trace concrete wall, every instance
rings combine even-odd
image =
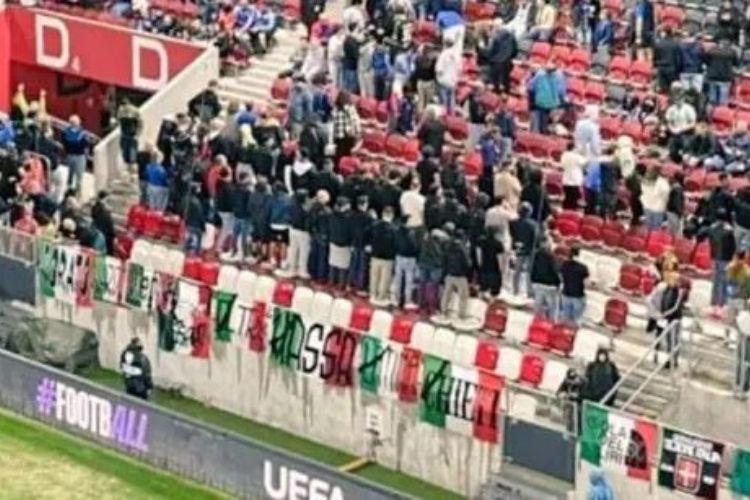
[[[378,399],[355,388],[334,388],[268,364],[265,355],[250,352],[245,344],[218,344],[208,361],[156,350],[157,334],[155,321],[144,313],[98,303],[91,309],[73,308],[52,300],[41,299],[39,311],[48,317],[70,322],[97,332],[100,343],[100,362],[107,368],[116,369],[120,353],[132,336],[137,334],[143,338],[159,387],[181,387],[185,394],[217,407],[358,455],[365,455],[367,448],[365,419],[367,408],[376,407],[382,412],[385,443],[377,449],[377,461],[385,466],[419,477],[430,482],[467,495],[475,494],[491,473],[500,470],[501,446],[488,444],[467,436],[451,433],[420,421],[415,405]]]

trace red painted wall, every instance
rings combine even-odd
[[[6,113],[10,111],[11,94],[10,79],[10,29],[7,16],[4,10],[0,10],[0,110]]]

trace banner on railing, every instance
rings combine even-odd
[[[718,494],[722,461],[725,445],[705,438],[669,428],[663,427],[661,458],[659,466],[658,481],[660,486],[707,499],[716,499]]]
[[[609,411],[606,407],[595,406],[588,404],[586,408],[581,439],[581,457],[588,462],[607,470],[611,470],[633,478],[649,481],[651,477],[651,466],[655,461],[658,433],[657,425],[646,420]]]

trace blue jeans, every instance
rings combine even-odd
[[[248,245],[252,242],[252,232],[253,228],[250,220],[245,218],[239,218],[235,217],[233,231],[232,233],[235,240],[235,252],[245,256],[248,249]]]
[[[203,231],[204,230],[192,227],[187,227],[186,230],[184,249],[186,254],[194,254],[199,252],[201,248],[202,242]]]
[[[555,321],[558,305],[558,290],[556,286],[537,284],[533,284],[534,298],[534,310],[536,315],[540,316],[552,321]]]
[[[686,90],[691,88],[701,93],[703,92],[704,75],[701,73],[680,73],[680,80],[684,86]]]
[[[750,229],[747,229],[735,224],[735,238],[738,251],[739,250],[746,251],[750,251]]]
[[[169,192],[168,187],[152,185],[148,185],[147,190],[149,205],[149,209],[164,212],[167,207],[169,196]]]
[[[329,275],[329,267],[328,262],[329,246],[328,242],[320,239],[313,238],[310,253],[308,266],[310,275],[313,280],[323,282],[327,282]]]
[[[562,296],[561,301],[559,321],[564,323],[568,323],[578,325],[584,313],[586,304],[585,298],[571,297]]]
[[[401,305],[403,300],[404,303],[412,303],[414,295],[416,268],[417,266],[415,257],[409,257],[397,256],[395,260],[395,269],[393,279],[391,285],[391,296],[397,305]],[[403,288],[403,296],[401,293]]]
[[[136,163],[136,159],[138,146],[138,142],[136,137],[121,135],[120,140],[120,145],[121,155],[124,163],[131,165]]]
[[[728,265],[728,261],[719,261],[715,260],[713,264],[712,291],[711,296],[711,306],[724,306],[727,301],[727,280],[726,269]]]
[[[441,268],[425,264],[419,264],[420,278],[420,305],[425,312],[431,314],[437,311],[439,306],[439,300],[440,284],[443,274]]]
[[[446,109],[447,113],[451,113],[454,109],[454,105],[455,93],[454,88],[445,86],[438,84],[438,94],[440,102]]]
[[[368,255],[364,249],[364,248],[353,247],[352,249],[349,273],[350,281],[351,286],[360,291],[367,290],[367,281],[369,265],[368,264]]]
[[[714,105],[725,105],[729,102],[730,94],[730,89],[731,83],[729,82],[708,81],[708,102]]]
[[[531,131],[538,133],[546,133],[548,128],[550,112],[550,110],[542,109],[535,109],[531,112],[530,121],[531,121],[530,125]]]
[[[69,171],[68,188],[76,192],[79,192],[81,187],[82,179],[86,166],[86,155],[68,155],[66,158],[66,162],[69,167]]]
[[[530,256],[517,256],[516,259],[512,279],[512,290],[514,295],[518,295],[520,291],[521,276],[524,275],[525,279],[527,295],[529,298],[533,297],[533,292],[530,277]]]
[[[658,212],[647,210],[644,211],[645,219],[645,223],[648,229],[652,230],[661,228],[664,221],[665,216],[665,212]]]
[[[344,89],[351,93],[355,94],[359,94],[358,83],[358,74],[356,70],[347,69],[343,69],[342,74],[343,85]]]

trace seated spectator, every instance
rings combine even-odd
[[[727,138],[723,148],[726,159],[726,171],[733,174],[738,173],[743,173],[747,171],[748,162],[750,159],[750,135],[747,122],[742,121],[738,121],[731,135]]]
[[[695,128],[697,121],[697,115],[694,107],[687,102],[684,93],[680,93],[675,102],[666,111],[665,117],[669,141],[669,153],[673,161],[680,162],[682,154]],[[677,89],[681,91],[681,84]]]
[[[709,128],[706,122],[701,121],[696,124],[695,133],[692,137],[689,137],[683,156],[683,161],[690,167],[704,166],[709,170],[722,170],[725,164],[722,147],[718,139]]]

